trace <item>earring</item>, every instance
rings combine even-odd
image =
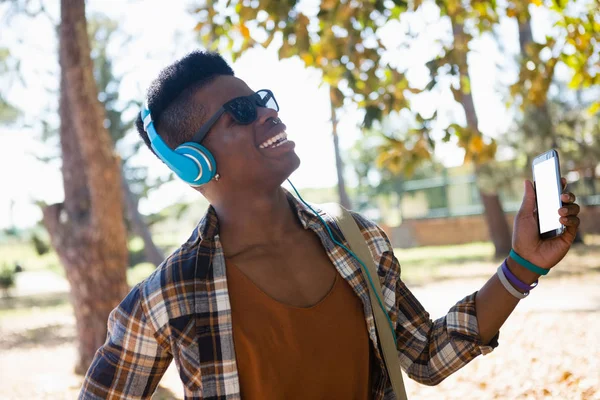
[[[218,182],[220,178],[220,174],[218,173],[216,173],[213,179],[216,181],[214,182]]]

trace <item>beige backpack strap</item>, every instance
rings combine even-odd
[[[368,281],[368,277],[365,276],[371,301],[376,327],[388,373],[395,393],[398,400],[407,400],[407,398],[402,375],[396,346],[389,322],[380,305],[377,296],[383,301],[383,297],[376,266],[366,242],[356,222],[348,210],[340,206],[341,210],[341,215],[333,215],[349,245],[351,249],[365,265],[375,288],[371,287]],[[373,288],[377,293],[376,295]]]

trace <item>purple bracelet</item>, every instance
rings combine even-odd
[[[523,282],[518,279],[510,270],[505,259],[502,265],[502,269],[505,275],[511,284],[512,284],[518,289],[526,293],[535,288],[538,284],[537,280],[530,286]]]

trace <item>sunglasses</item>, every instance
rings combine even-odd
[[[212,127],[222,115],[226,112],[239,124],[243,125],[247,125],[253,122],[257,119],[257,107],[270,108],[279,112],[279,106],[273,94],[270,90],[262,89],[251,95],[238,97],[231,100],[224,104],[200,129],[194,136],[192,141],[200,144]]]

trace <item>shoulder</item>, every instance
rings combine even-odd
[[[393,254],[393,248],[387,235],[383,229],[375,222],[355,211],[349,211],[360,230],[371,251],[374,259],[379,259],[388,252]],[[341,233],[337,225],[335,215],[339,215],[339,205],[327,203],[328,204],[320,205],[321,214],[325,222],[332,228]]]
[[[384,230],[375,222],[361,214],[356,212],[349,211],[359,229],[370,251],[372,258],[375,263],[383,285],[389,289],[395,286],[400,276],[400,266],[394,254],[394,251],[390,241]],[[337,225],[335,215],[339,215],[338,209],[327,206],[327,213],[323,213],[324,219],[330,227],[332,231],[337,231],[345,241],[347,246],[350,247],[349,243]]]
[[[149,322],[156,332],[167,325],[171,319],[191,314],[193,301],[195,279],[196,273],[210,260],[200,257],[200,243],[193,246],[184,245],[178,248],[161,263],[153,273],[137,285],[140,301]]]
[[[359,213],[351,211],[353,217],[370,247],[375,249],[377,253],[381,255],[387,251],[392,251],[392,245],[386,233],[378,224]]]

